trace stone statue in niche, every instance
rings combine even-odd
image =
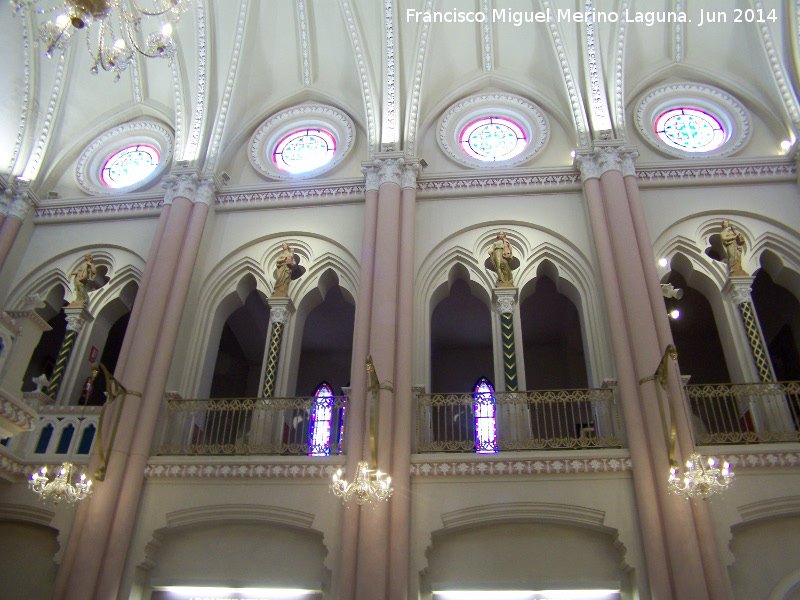
[[[288,243],[283,241],[282,249],[276,261],[275,278],[275,282],[272,297],[284,297],[288,296],[288,289],[290,281],[297,279],[304,274],[305,268],[300,265],[300,257],[292,251]]]
[[[87,253],[84,257],[85,262],[68,275],[72,278],[73,290],[75,296],[74,300],[69,304],[69,307],[85,307],[88,302],[88,292],[97,288],[92,286],[98,273],[93,261],[92,253]]]
[[[519,260],[513,256],[512,247],[506,236],[505,231],[500,231],[489,249],[489,259],[487,259],[485,266],[490,269],[493,268],[497,275],[496,287],[514,287],[512,270],[519,266]]]
[[[724,220],[721,227],[720,238],[724,252],[724,261],[728,264],[729,276],[746,276],[749,274],[742,269],[742,257],[745,245],[745,239],[743,233],[738,231],[728,220]]]

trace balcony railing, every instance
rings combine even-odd
[[[800,382],[789,382],[737,384],[687,385],[685,390],[693,414],[698,445],[781,442],[800,441]]]
[[[618,448],[623,446],[614,389],[574,389],[570,390],[556,390],[494,393],[492,406],[487,407],[485,399],[476,400],[472,394],[417,394],[416,433],[417,452],[488,452],[518,450],[552,449]],[[485,432],[493,430],[491,439],[487,441]],[[486,421],[490,414],[494,418],[493,424]]]
[[[342,453],[342,447],[346,401],[346,397],[333,397],[320,399],[297,397],[293,398],[229,399],[203,399],[197,400],[169,399],[157,452],[164,455],[239,455],[256,454],[325,456]]]

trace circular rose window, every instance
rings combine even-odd
[[[142,181],[152,174],[158,166],[160,158],[158,150],[151,145],[134,145],[122,149],[112,155],[104,164],[101,175],[102,182],[110,188],[116,189],[130,186]]]
[[[655,121],[655,132],[662,141],[672,147],[688,152],[707,152],[717,149],[725,142],[726,134],[720,122],[711,115],[700,110],[688,108],[676,108],[664,112]]]
[[[527,147],[527,140],[524,132],[520,126],[510,119],[498,117],[485,117],[472,122],[462,130],[459,140],[461,147],[466,154],[481,161],[504,161],[520,154]]]
[[[273,153],[273,159],[277,168],[295,174],[311,171],[324,165],[331,161],[335,153],[336,143],[332,134],[322,129],[303,129],[288,134],[277,144]]]

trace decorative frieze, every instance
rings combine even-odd
[[[200,462],[188,464],[150,463],[145,469],[145,477],[156,479],[173,478],[190,479],[194,478],[201,479],[304,479],[321,479],[327,484],[332,475],[339,469],[341,465],[305,463],[277,464],[254,463],[251,458],[247,463],[215,463],[211,464]]]

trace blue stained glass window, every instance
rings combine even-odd
[[[146,178],[157,168],[160,158],[158,151],[154,147],[147,145],[135,145],[122,149],[111,156],[106,162],[102,170],[101,179],[106,186],[116,189],[126,187],[138,183]]]
[[[284,137],[277,145],[273,153],[274,164],[280,169],[295,174],[307,172],[318,168],[328,163],[333,158],[336,148],[336,143],[332,134],[325,130],[319,129],[303,129],[291,133]]]
[[[315,398],[311,413],[311,417],[309,441],[309,456],[326,456],[330,455],[330,444],[332,417],[334,400],[334,396],[330,387],[327,383],[323,382],[317,389],[314,394]]]
[[[460,143],[463,150],[470,156],[479,160],[489,162],[507,160],[521,153],[527,145],[527,140],[525,134],[519,125],[510,119],[498,117],[487,117],[472,122],[463,129],[460,136]]]
[[[706,152],[716,149],[725,142],[726,134],[721,124],[714,117],[707,113],[696,109],[686,108],[677,108],[662,113],[657,119],[655,125],[655,132],[662,141],[672,147],[689,152]]]
[[[487,378],[481,378],[476,384],[473,392],[475,421],[475,440],[477,453],[497,453],[496,417],[496,407],[493,387]]]

